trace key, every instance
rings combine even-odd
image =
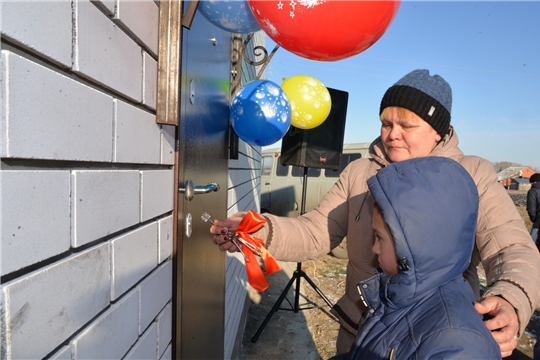
[[[215,225],[212,219],[211,218],[210,214],[206,213],[208,212],[203,212],[201,216],[202,220],[205,222],[209,222],[213,225]],[[227,233],[225,234],[229,237],[228,238],[232,240],[235,235],[236,234],[232,234],[226,227],[225,229]]]
[[[256,254],[260,256],[262,255],[262,251],[256,246],[235,235],[236,239],[240,242],[247,247]]]
[[[243,251],[241,247],[238,243],[238,241],[240,241],[244,244],[246,244],[246,242],[241,239],[237,237],[237,235],[230,232],[226,229],[227,231],[227,235],[230,240],[237,248],[244,258],[245,261],[249,261],[249,259]],[[215,225],[211,218],[211,217],[207,212],[203,212],[201,219],[205,222],[209,222],[213,225]],[[248,247],[251,249],[250,245]]]

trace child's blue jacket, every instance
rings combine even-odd
[[[462,274],[468,266],[474,244],[478,207],[478,193],[474,182],[465,169],[453,160],[441,157],[424,157],[392,164],[367,181],[370,190],[382,211],[393,237],[400,266],[399,274],[392,277],[379,271],[376,275],[358,284],[358,288],[369,310],[369,314],[361,327],[347,359],[501,359],[500,348],[474,308],[475,296]]]

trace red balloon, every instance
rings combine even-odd
[[[248,0],[252,12],[266,34],[282,47],[291,52],[302,57],[313,60],[332,61],[344,59],[358,54],[373,45],[384,33],[397,13],[401,0],[391,1],[357,0]]]

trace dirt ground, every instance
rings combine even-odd
[[[316,309],[305,312],[308,325],[313,335],[317,350],[322,360],[326,360],[335,355],[335,343],[339,326],[332,316],[329,312],[329,308],[324,301],[312,288],[309,284],[304,283],[304,296],[319,307]],[[329,300],[334,304],[340,298],[344,291],[345,287],[345,276],[347,260],[338,259],[330,255],[328,255],[320,259],[313,261],[309,261],[302,263],[303,270],[311,279]],[[532,316],[525,333],[519,340],[518,345],[513,354],[505,359],[513,360],[532,359],[533,355],[533,348],[537,338],[540,338],[540,306]],[[530,222],[526,215],[524,207],[518,206],[518,210],[524,219],[526,226],[530,229]],[[479,277],[483,279],[483,269],[479,268]]]

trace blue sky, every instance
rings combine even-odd
[[[424,68],[442,76],[449,82],[453,90],[452,124],[458,133],[461,149],[467,154],[482,156],[492,162],[509,161],[527,165],[540,170],[540,1],[515,2],[425,1],[413,1],[403,0],[394,20],[386,32],[372,47],[353,57],[333,62],[325,62],[309,60],[293,54],[282,48],[277,51],[267,68],[265,77],[281,86],[282,79],[297,75],[309,75],[321,81],[325,86],[350,92],[344,143],[372,141],[379,133],[378,109],[385,90],[412,69]],[[272,50],[275,43],[267,37],[267,49]],[[268,147],[280,147],[279,143]]]

